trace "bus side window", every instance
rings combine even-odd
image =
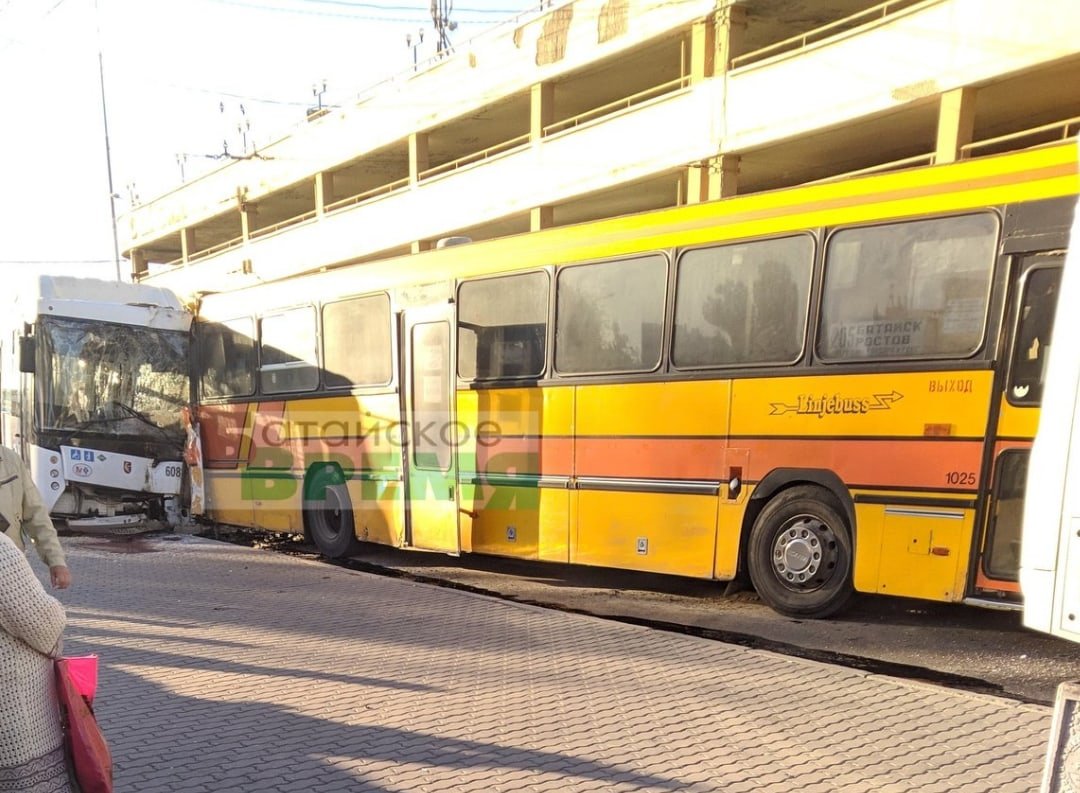
[[[1040,267],[1030,271],[1025,279],[1023,295],[1019,310],[1019,319],[1012,358],[1008,388],[1008,398],[1013,403],[1031,405],[1041,401],[1046,366],[1051,340],[1051,335],[1061,277],[1061,267]]]
[[[556,283],[555,368],[561,374],[595,374],[645,372],[654,371],[661,363],[668,263],[663,254],[567,266],[559,270]]]
[[[195,331],[197,348],[199,355],[199,380],[202,398],[210,398],[250,395],[254,390],[254,343],[251,319],[238,319],[220,323],[197,323]]]
[[[838,229],[827,241],[818,354],[825,361],[892,360],[927,358],[966,358],[974,355],[982,344],[995,258],[998,225],[995,216],[984,213]]]
[[[323,377],[326,388],[345,388],[355,386],[377,386],[389,383],[393,372],[390,304],[389,297],[384,293],[327,303],[323,308]]]
[[[263,316],[260,322],[260,388],[266,394],[315,390],[319,383],[319,375],[317,349],[316,317],[313,307],[306,306]]]
[[[464,379],[485,380],[541,377],[545,367],[545,349],[550,281],[548,273],[536,271],[517,275],[466,281],[459,287],[458,346],[458,375]]]
[[[676,287],[673,362],[679,368],[793,363],[802,355],[806,330],[806,317],[813,266],[814,242],[808,235],[795,236],[694,249],[684,252],[679,261]]]

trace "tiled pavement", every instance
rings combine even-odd
[[[128,543],[75,536],[64,539],[77,584],[61,596],[69,611],[67,654],[98,653],[102,660],[98,713],[113,749],[118,793],[404,791],[796,791],[802,793],[919,791],[1022,793],[1037,790],[1051,711],[1046,708],[932,687],[645,628],[520,605],[190,537],[141,538]]]

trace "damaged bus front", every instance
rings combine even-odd
[[[154,518],[173,525],[181,519],[184,478],[182,409],[190,400],[189,349],[191,316],[170,292],[158,288],[92,279],[42,276],[32,306],[22,313],[21,322],[3,341],[11,349],[3,355],[3,442],[20,453],[28,465],[53,517],[65,519],[69,525],[122,525]]]

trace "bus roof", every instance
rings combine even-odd
[[[147,285],[82,277],[42,275],[38,280],[38,300],[78,300],[88,302],[99,302],[113,305],[117,304],[153,306],[182,310],[183,308],[178,298],[171,291],[164,288]]]
[[[34,316],[47,315],[88,319],[166,329],[185,330],[190,327],[191,315],[173,292],[168,289],[147,285],[82,277],[42,275],[37,279],[35,299],[26,301],[23,306],[24,319],[33,322]]]

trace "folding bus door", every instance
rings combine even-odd
[[[402,382],[403,459],[405,478],[406,546],[457,554],[460,550],[458,513],[456,427],[454,411],[455,373],[455,346],[453,306],[448,304],[407,309],[402,315],[401,332],[404,368]]]
[[[989,483],[989,507],[986,511],[974,578],[976,593],[999,595],[1019,592],[1020,539],[1025,487],[1031,445],[1038,427],[1046,360],[1052,341],[1051,334],[1064,257],[1061,252],[1018,255],[1014,282],[1010,290],[1012,307],[1007,318],[1010,341],[1002,356],[1002,364],[1007,367],[1003,381],[998,419],[988,440],[992,448],[992,465]]]

